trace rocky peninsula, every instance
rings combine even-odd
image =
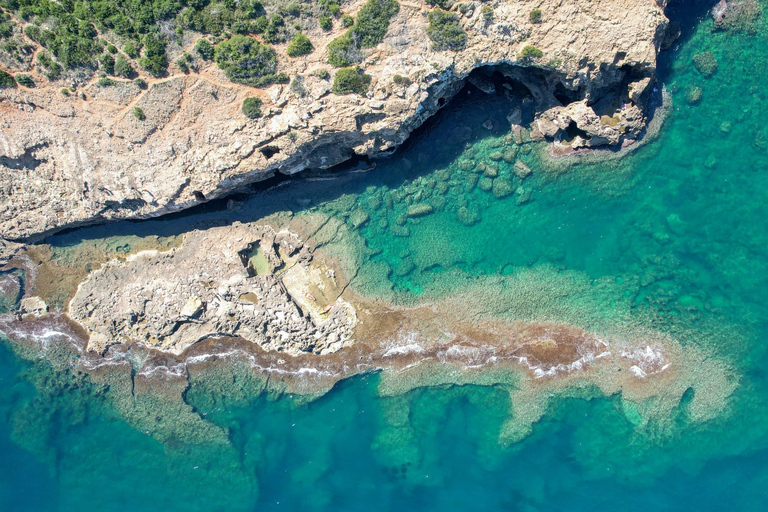
[[[16,73],[14,85],[0,89],[0,167],[0,308],[0,333],[16,342],[16,350],[32,360],[42,353],[58,368],[100,384],[129,422],[161,439],[227,439],[194,411],[185,397],[191,387],[232,394],[234,381],[262,390],[318,396],[349,376],[382,370],[381,394],[398,394],[419,386],[474,383],[506,386],[515,409],[501,437],[511,442],[528,434],[553,394],[580,391],[584,396],[620,394],[633,423],[666,422],[685,396],[687,413],[697,423],[723,412],[738,380],[727,362],[670,334],[648,327],[653,321],[634,312],[629,289],[594,286],[587,274],[542,265],[478,276],[441,263],[452,247],[447,237],[431,234],[422,254],[399,253],[400,267],[369,261],[376,250],[365,245],[361,228],[402,238],[427,217],[448,211],[466,229],[481,221],[467,195],[479,190],[481,202],[508,200],[517,207],[529,202],[536,174],[530,167],[533,140],[547,143],[556,155],[603,149],[612,154],[637,143],[646,132],[656,97],[656,56],[678,33],[669,29],[662,1],[451,3],[448,11],[420,3],[369,0],[341,4],[345,17],[313,23],[298,14],[291,32],[277,21],[277,7],[267,3],[268,26],[218,34],[184,28],[166,36],[167,69],[153,69],[148,36],[142,53],[125,61],[131,39],[113,52],[140,77],[126,80],[68,69],[50,77],[53,66],[27,59],[1,65],[31,75],[35,87]],[[343,193],[314,204],[309,181],[301,194],[256,215],[233,198],[220,218],[186,225],[169,237],[149,236],[120,245],[80,243],[58,250],[38,240],[66,228],[111,220],[155,217],[219,198],[280,173],[288,175],[391,154],[419,127],[465,87],[468,93],[503,98],[506,135],[489,137],[487,159],[461,140],[454,166],[403,184],[403,191],[375,190],[366,198]],[[407,276],[415,267],[447,269],[444,281],[423,296],[396,290],[389,276]],[[15,37],[47,41],[34,17],[10,14]],[[243,76],[253,66],[232,64],[242,50],[273,63],[270,74]],[[376,281],[386,282],[382,293],[364,293]],[[363,20],[375,19],[379,25],[363,30]],[[490,131],[498,119],[481,124]]]
[[[311,53],[294,57],[286,36],[274,37],[279,73],[274,84],[258,87],[230,81],[226,70],[196,51],[202,34],[188,29],[166,38],[167,70],[153,74],[146,40],[143,57],[131,57],[130,41],[116,54],[139,78],[133,81],[76,69],[60,71],[53,42],[53,61],[32,58],[43,53],[35,17],[6,13],[18,58],[3,57],[0,66],[20,78],[19,86],[0,88],[0,232],[5,240],[30,241],[63,228],[113,219],[143,218],[180,210],[280,173],[291,174],[390,153],[469,81],[482,91],[520,98],[520,109],[509,112],[509,122],[536,138],[564,142],[572,148],[627,145],[641,136],[648,114],[648,98],[655,84],[656,57],[668,34],[663,0],[581,2],[544,0],[539,2],[500,1],[491,3],[450,4],[449,13],[420,2],[395,2],[380,42],[368,48],[363,45],[351,61],[368,85],[361,95],[334,85],[341,71],[329,65],[329,44],[345,35],[350,20],[321,25],[300,15],[295,26],[310,38]],[[261,117],[247,118],[241,110],[245,98],[258,98]],[[98,36],[107,43],[127,40],[97,22]],[[367,3],[360,0],[340,6],[351,21]],[[435,33],[438,22],[458,36],[457,42]],[[264,3],[268,16],[278,7]],[[286,24],[280,30],[295,30]]]

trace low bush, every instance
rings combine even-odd
[[[335,67],[346,67],[361,61],[361,49],[374,47],[382,41],[387,32],[390,20],[399,10],[399,3],[395,0],[368,0],[359,11],[352,27],[343,35],[335,39],[328,44],[329,63]]]
[[[278,14],[273,14],[269,19],[269,21],[265,29],[263,30],[262,35],[263,40],[268,43],[280,43],[285,42],[287,36],[286,32],[284,19]]]
[[[336,73],[332,88],[332,92],[340,95],[354,93],[364,95],[368,91],[372,78],[371,76],[366,74],[357,66],[339,69]]]
[[[540,58],[543,56],[543,52],[539,49],[533,46],[528,45],[523,48],[520,54],[520,58]]]
[[[407,87],[411,85],[412,84],[412,80],[410,78],[397,74],[393,76],[392,80],[394,84],[398,86]]]
[[[16,79],[10,74],[3,70],[0,70],[0,89],[11,88],[15,88],[17,84]]]
[[[139,65],[145,70],[154,76],[158,77],[165,73],[168,66],[168,62],[165,51],[166,45],[165,37],[150,33],[144,39],[143,56],[139,61]]]
[[[457,14],[437,9],[429,13],[429,22],[427,30],[427,34],[433,43],[433,50],[440,51],[447,50],[458,51],[464,49],[466,45],[467,35],[460,23]]]
[[[55,80],[59,78],[62,72],[62,68],[61,65],[54,61],[48,53],[44,52],[37,53],[37,62],[43,69],[44,73],[49,80]]]
[[[375,47],[382,41],[387,32],[390,20],[399,10],[399,3],[395,0],[368,0],[360,9],[358,13],[354,24],[351,30],[359,37],[361,48],[367,48]]]
[[[535,9],[529,12],[529,19],[531,23],[536,24],[540,23],[542,20],[542,13],[540,9]]]
[[[318,23],[321,28],[325,31],[330,31],[332,28],[332,19],[328,16],[322,16],[318,19]]]
[[[126,78],[131,78],[135,76],[136,72],[128,60],[121,54],[119,54],[115,62],[114,67],[114,75]]]
[[[251,119],[255,119],[261,117],[262,113],[260,109],[262,102],[261,98],[253,97],[247,97],[243,102],[241,109],[243,113],[247,118]]]
[[[142,121],[146,119],[146,117],[143,111],[140,107],[136,106],[135,105],[133,112],[134,115],[138,120]]]
[[[215,61],[231,81],[253,86],[262,86],[274,82],[277,77],[274,74],[277,68],[277,57],[274,49],[261,43],[251,36],[235,35],[215,46]]]
[[[214,58],[215,50],[214,46],[205,38],[201,38],[196,42],[195,46],[195,50],[198,54],[203,60],[211,60]]]
[[[487,20],[492,20],[494,16],[494,9],[487,5],[482,7],[481,12],[482,16]]]
[[[323,80],[326,80],[330,78],[330,74],[328,70],[323,68],[315,71],[311,74]]]
[[[341,20],[343,27],[347,28],[351,27],[354,23],[354,17],[351,16],[347,14],[343,14],[341,18]]]
[[[299,33],[296,35],[288,46],[286,52],[291,57],[297,57],[309,54],[315,49],[308,37],[303,34]]]
[[[307,95],[307,91],[304,85],[303,77],[297,77],[291,82],[290,87],[291,91],[299,98],[305,97]]]
[[[113,58],[111,54],[107,53],[99,57],[99,65],[101,69],[105,72],[110,75],[115,75],[115,61],[114,56]]]
[[[25,74],[17,74],[15,77],[17,83],[25,87],[30,88],[35,87],[35,82],[33,78],[29,75]]]
[[[353,36],[352,32],[350,31],[341,36],[336,38],[329,43],[327,47],[328,57],[328,62],[335,67],[344,67],[353,65],[361,60],[361,56],[359,44]]]

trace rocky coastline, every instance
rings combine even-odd
[[[104,264],[77,287],[65,313],[49,310],[35,284],[36,264],[27,256],[18,256],[5,268],[9,297],[16,282],[17,310],[0,316],[0,331],[26,359],[39,359],[102,385],[126,420],[163,441],[206,442],[225,436],[194,412],[187,398],[190,389],[213,387],[226,394],[249,381],[250,393],[298,394],[308,399],[324,394],[344,378],[382,371],[381,394],[400,394],[416,387],[444,384],[488,384],[506,388],[516,408],[499,441],[513,442],[527,435],[553,395],[576,389],[587,396],[621,394],[640,424],[665,420],[690,388],[697,391],[688,411],[694,421],[705,421],[720,413],[738,382],[726,362],[637,322],[612,323],[602,331],[579,327],[581,312],[567,302],[579,292],[557,292],[557,271],[545,276],[523,270],[510,283],[501,276],[489,276],[455,290],[401,304],[360,294],[350,283],[359,257],[349,239],[355,235],[347,223],[315,215],[296,216],[275,215],[258,222],[216,226],[185,233],[181,244],[162,251],[144,250]],[[552,313],[562,321],[545,320]]]
[[[467,34],[466,48],[458,51],[435,51],[426,33],[428,6],[404,2],[392,20],[382,43],[366,52],[363,67],[373,80],[367,96],[331,93],[331,81],[313,72],[327,68],[325,51],[286,61],[285,72],[303,79],[302,91],[278,84],[262,90],[227,82],[215,65],[202,63],[194,74],[171,68],[169,77],[148,80],[145,90],[128,81],[102,87],[94,80],[76,85],[82,94],[66,96],[58,93],[59,83],[46,87],[0,89],[0,109],[3,119],[0,137],[0,232],[5,240],[32,241],[68,227],[111,220],[157,216],[187,208],[280,173],[293,174],[309,169],[328,168],[353,158],[370,158],[391,153],[468,82],[484,92],[520,98],[520,108],[509,113],[510,124],[528,128],[532,137],[577,148],[620,146],[639,137],[646,126],[648,99],[655,84],[656,56],[668,36],[664,2],[649,0],[638,2],[560,3],[496,2],[491,19],[478,8],[460,13],[460,22]],[[262,100],[264,117],[250,121],[239,112],[244,97],[255,94]],[[312,38],[326,43],[339,33],[318,31]],[[546,14],[535,24],[528,19],[533,7]],[[523,47],[537,48],[543,56],[523,56]],[[147,118],[139,122],[130,112],[139,106]],[[353,2],[348,9],[353,13],[363,2]]]

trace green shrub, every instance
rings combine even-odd
[[[360,40],[360,46],[363,48],[369,48],[374,47],[382,41],[387,32],[390,20],[399,10],[399,3],[395,0],[368,0],[361,8],[358,13],[353,28],[351,29]]]
[[[309,54],[315,49],[308,37],[303,34],[299,33],[296,35],[288,46],[286,52],[291,57],[297,57]]]
[[[214,46],[205,38],[201,38],[196,42],[195,46],[195,50],[198,54],[203,60],[211,60],[214,58],[215,50]]]
[[[335,67],[348,67],[361,61],[360,49],[374,47],[382,41],[387,31],[390,19],[399,11],[399,3],[395,0],[368,0],[359,11],[353,26],[343,35],[333,40],[327,47],[329,63]]]
[[[335,0],[321,0],[320,4],[323,4],[324,8],[330,16],[337,17],[340,12],[340,7],[339,3]]]
[[[531,23],[537,24],[541,22],[542,18],[542,13],[540,9],[535,9],[530,12],[529,17]]]
[[[250,25],[250,29],[252,33],[260,34],[264,32],[267,28],[269,26],[269,22],[266,16],[262,15],[255,19]]]
[[[60,93],[66,97],[68,97],[70,96],[70,92],[69,89],[65,88],[62,88],[60,91]]]
[[[301,14],[301,8],[298,4],[294,3],[290,3],[280,9],[280,13],[286,16],[294,17],[299,17]]]
[[[136,73],[134,69],[128,60],[121,54],[119,54],[115,62],[114,67],[114,75],[126,78],[132,78]]]
[[[322,68],[315,71],[311,74],[321,79],[326,80],[330,77],[330,72],[326,69]]]
[[[147,82],[141,78],[137,78],[134,80],[134,84],[135,84],[141,89],[146,89],[148,86]]]
[[[18,74],[14,77],[18,83],[23,86],[29,88],[35,87],[35,82],[31,75],[24,74]]]
[[[261,86],[274,82],[277,77],[273,75],[277,68],[277,58],[274,50],[270,47],[261,43],[251,36],[235,35],[230,38],[219,43],[215,49],[215,61],[231,81],[253,86]]]
[[[307,95],[307,91],[304,85],[303,77],[297,77],[291,82],[290,87],[291,91],[298,97],[303,97]]]
[[[332,88],[332,92],[340,95],[354,93],[363,95],[368,91],[372,78],[371,76],[366,74],[357,66],[339,69],[336,73]]]
[[[111,54],[107,53],[99,57],[99,64],[101,69],[105,72],[110,75],[115,75],[115,60]]]
[[[11,88],[15,88],[17,84],[16,79],[10,74],[3,70],[0,70],[0,89]]]
[[[269,22],[268,24],[262,33],[263,40],[268,43],[283,43],[286,39],[285,23],[283,18],[279,14],[274,14],[269,18]]]
[[[394,84],[398,86],[407,87],[411,85],[412,84],[412,80],[410,78],[397,74],[393,76],[392,80]]]
[[[133,112],[134,115],[138,120],[142,121],[146,119],[146,117],[143,111],[140,107],[136,106],[135,105]]]
[[[332,19],[328,16],[321,16],[318,20],[319,26],[325,31],[330,31],[332,28]]]
[[[354,23],[354,17],[351,16],[347,14],[343,14],[341,18],[341,20],[343,27],[347,28],[351,27]]]
[[[42,66],[47,79],[50,80],[55,80],[59,78],[62,71],[62,67],[57,62],[53,61],[51,57],[48,53],[44,52],[37,53],[37,63]]]
[[[134,59],[138,57],[139,55],[139,50],[133,42],[129,42],[124,45],[123,50],[127,56]]]
[[[520,54],[520,58],[539,58],[543,56],[543,52],[539,49],[533,46],[528,45],[523,48]]]
[[[492,20],[494,15],[494,9],[487,5],[482,7],[481,12],[482,16],[487,20]]]
[[[429,13],[429,22],[427,30],[427,35],[433,42],[433,50],[438,51],[448,50],[457,51],[464,49],[466,45],[467,35],[459,22],[457,14],[437,9]]]
[[[139,65],[148,72],[154,76],[161,76],[166,70],[168,66],[168,61],[165,53],[166,43],[164,37],[151,33],[145,37],[143,51],[144,55],[139,61]]]
[[[115,45],[114,45],[110,43],[107,47],[107,51],[112,54],[116,54],[118,51]]]
[[[335,67],[344,67],[353,65],[361,60],[361,56],[359,47],[352,35],[351,30],[341,36],[336,38],[329,43],[327,47],[328,57],[328,62]]]
[[[112,86],[116,84],[116,82],[110,78],[106,77],[103,77],[98,80],[96,84],[100,87],[107,87]]]
[[[247,97],[243,102],[241,110],[246,117],[250,119],[255,119],[261,117],[262,113],[260,109],[262,102],[261,98],[253,97]]]

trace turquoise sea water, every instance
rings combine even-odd
[[[520,184],[501,160],[500,175],[531,194],[518,205],[518,194],[501,199],[479,189],[459,164],[462,160],[489,161],[492,152],[509,149],[504,121],[509,105],[474,93],[458,99],[395,158],[369,173],[286,187],[243,201],[241,208],[200,212],[171,219],[84,229],[51,238],[50,244],[65,257],[68,246],[120,235],[174,235],[197,224],[249,220],[274,210],[273,203],[292,204],[297,213],[306,208],[345,218],[361,208],[370,219],[357,230],[366,247],[359,286],[365,291],[399,297],[440,291],[458,276],[513,275],[522,268],[577,272],[595,283],[594,296],[609,297],[600,308],[623,308],[692,344],[706,347],[734,367],[741,380],[724,413],[703,425],[688,422],[684,400],[664,428],[638,430],[624,410],[621,397],[555,399],[530,436],[512,445],[500,445],[497,438],[510,409],[509,394],[495,387],[459,386],[418,389],[396,397],[379,397],[379,374],[346,379],[324,396],[307,404],[296,397],[252,394],[237,380],[225,393],[192,387],[185,398],[206,420],[228,429],[228,444],[161,443],[128,425],[87,377],[52,371],[45,361],[24,361],[0,345],[0,507],[4,510],[477,510],[764,510],[768,477],[767,286],[768,282],[768,132],[763,121],[768,113],[767,31],[761,19],[755,33],[711,33],[711,20],[701,21],[710,5],[685,2],[672,5],[670,14],[683,26],[683,39],[662,57],[662,78],[676,105],[658,140],[619,162],[570,168],[565,174],[544,168],[533,152],[518,155],[534,172]],[[707,80],[690,64],[693,54],[710,50],[718,60],[718,72]],[[398,219],[416,195],[439,211],[399,225]],[[689,105],[685,94],[694,84],[703,87],[703,101]],[[469,227],[457,218],[461,206],[473,215]],[[499,130],[489,132],[480,125],[491,117]],[[444,193],[431,192],[446,183]]]

